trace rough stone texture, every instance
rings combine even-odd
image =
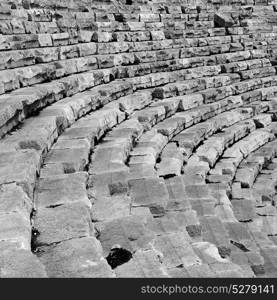
[[[140,216],[129,216],[124,218],[120,218],[109,222],[100,223],[97,229],[99,235],[99,239],[103,247],[104,255],[107,256],[111,249],[116,245],[129,251],[134,252],[139,249],[147,249],[154,236],[145,226],[146,220]]]
[[[49,277],[68,278],[81,277],[85,278],[106,277],[114,277],[112,271],[103,256],[102,250],[99,241],[92,237],[85,237],[87,238],[75,239],[63,242],[55,246],[48,248],[41,258],[39,256],[40,261],[45,265],[46,271]]]
[[[44,266],[35,255],[30,252],[25,250],[20,247],[16,246],[14,242],[5,242],[1,241],[0,246],[1,251],[0,260],[0,278],[42,278],[48,277]]]
[[[59,205],[76,202],[82,202],[89,207],[91,206],[90,202],[88,198],[86,190],[87,174],[85,173],[72,173],[74,174],[69,174],[53,176],[40,180],[39,185],[37,188],[37,193],[36,206],[38,209],[41,208],[53,207]]]
[[[163,214],[169,198],[166,187],[162,179],[146,179],[142,178],[137,180],[129,180],[130,191],[132,202],[132,206],[145,207],[149,207],[158,214]]]
[[[44,245],[48,245],[70,239],[83,237],[85,236],[89,236],[93,229],[88,208],[88,207],[81,202],[74,202],[76,203],[62,205],[52,208],[39,208],[34,220],[34,226],[38,233],[36,238],[36,242],[37,246]]]

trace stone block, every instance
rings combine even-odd
[[[82,202],[89,207],[91,206],[90,202],[88,199],[86,190],[87,180],[87,174],[84,172],[78,172],[78,173],[59,175],[53,176],[46,178],[41,179],[38,184],[36,198],[36,208],[47,208],[54,207],[59,205],[68,204],[75,202]]]
[[[154,214],[164,214],[165,208],[169,200],[169,196],[164,182],[162,179],[142,178],[143,179],[131,180],[129,182],[130,194],[132,201],[132,206],[146,207],[150,207]]]
[[[87,205],[82,202],[73,202],[75,203],[66,204],[50,208],[39,208],[34,219],[34,227],[37,233],[34,243],[36,247],[39,247],[47,245],[51,245],[60,242],[72,239],[77,239],[82,237],[86,237],[90,236],[93,232],[93,225],[91,221],[90,213]]]
[[[69,240],[47,248],[43,254],[39,256],[39,258],[46,270],[49,277],[54,278],[84,278],[115,277],[109,265],[104,259],[100,243],[95,237],[84,237],[82,238]]]

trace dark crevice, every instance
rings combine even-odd
[[[254,221],[252,219],[248,219],[246,220],[239,220],[240,223],[250,223]]]
[[[118,247],[118,248],[112,248],[109,254],[106,258],[107,261],[113,270],[114,269],[119,266],[126,263],[130,260],[133,258],[131,257],[133,257],[131,252],[123,248]]]
[[[255,275],[257,275],[257,276],[265,274],[265,272],[264,265],[252,265],[251,268]]]
[[[161,177],[165,179],[165,180],[169,179],[173,177],[176,177],[178,175],[174,174],[167,174],[160,176]]]
[[[32,232],[31,245],[31,250],[33,253],[37,253],[38,252],[37,241],[37,237],[38,237],[40,233],[36,228],[32,228]]]
[[[51,205],[45,207],[47,208],[54,208],[59,207],[64,205],[62,204],[57,204],[55,205]]]

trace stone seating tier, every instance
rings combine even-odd
[[[272,1],[227,1],[155,0],[126,1],[2,0],[0,6],[0,261],[0,277],[277,277],[276,196],[277,103],[276,46],[276,3]]]

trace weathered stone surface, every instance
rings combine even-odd
[[[23,150],[22,151],[6,153],[0,153],[0,184],[15,182],[20,186],[21,186],[28,196],[32,195],[35,183],[36,174],[38,170],[39,166],[39,156],[35,151]]]
[[[0,222],[1,226],[0,233],[0,240],[14,243],[18,243],[20,244],[20,248],[26,250],[30,250],[31,246],[31,229],[29,217],[23,215],[19,212],[14,212],[12,213],[0,214]]]
[[[211,194],[209,189],[207,185],[186,185],[185,189],[186,193],[186,194],[188,198],[197,200],[202,198],[206,198],[210,196],[211,196]]]
[[[215,15],[215,23],[217,24],[221,27],[233,27],[231,26],[235,23],[232,17],[227,15],[227,14],[218,13],[216,14]]]
[[[103,146],[96,149],[92,156],[92,163],[90,173],[93,174],[99,174],[107,172],[118,171],[123,171],[126,169],[125,162],[127,158],[127,153],[128,153],[124,148],[124,144],[122,145],[120,145],[120,143],[116,145],[106,146],[108,147]]]
[[[176,234],[166,235],[159,237],[154,241],[153,246],[156,251],[161,252],[161,260],[164,265],[168,268],[172,268],[180,266],[187,267],[194,265],[201,264],[201,259],[194,253],[193,249],[184,236],[180,233]]]
[[[126,249],[132,253],[139,249],[149,249],[150,244],[154,237],[153,233],[146,228],[146,218],[139,216],[127,216],[129,217],[120,218],[115,220],[109,221],[102,223],[96,225],[98,232],[100,241],[103,247],[104,254],[106,257],[116,244],[120,248]]]
[[[6,213],[12,213],[16,212],[20,213],[24,216],[28,217],[30,215],[32,207],[31,199],[26,195],[22,189],[14,183],[4,185],[0,186],[0,212],[1,214]]]
[[[166,206],[169,200],[169,196],[164,181],[161,179],[154,179],[150,178],[144,179],[135,179],[129,181],[130,194],[132,201],[132,206],[150,207],[150,208],[154,215],[157,214],[163,214]]]
[[[152,100],[152,96],[150,91],[140,91],[142,92],[137,92],[131,95],[126,96],[121,98],[118,100],[119,108],[129,114],[136,110],[139,110],[150,104]]]
[[[115,170],[111,169],[98,174],[92,174],[89,178],[89,187],[93,188],[96,196],[110,196],[123,194],[127,193],[128,189],[128,185],[129,173],[128,169],[124,166],[120,168],[119,169],[117,165]]]
[[[179,159],[175,158],[164,158],[160,164],[159,163],[157,167],[158,171],[158,175],[161,177],[165,177],[177,175],[177,176],[180,175],[183,163],[183,161]]]
[[[1,241],[0,246],[0,277],[3,278],[43,278],[47,277],[46,271],[44,266],[34,254],[33,255],[29,249],[29,251],[21,248],[21,247],[17,248],[14,242],[5,242]]]
[[[227,260],[222,258],[219,253],[218,248],[214,245],[208,242],[196,242],[198,243],[193,243],[192,246],[196,254],[198,255],[202,262],[207,263],[205,264],[211,265],[217,263],[227,263]]]
[[[128,1],[124,4],[113,1],[65,1],[15,1],[0,4],[0,13],[0,277],[256,277],[276,276],[275,248],[277,231],[276,194],[277,173],[276,169],[277,101],[275,6],[264,1],[250,1],[238,8],[232,3],[198,3],[194,6],[166,1]]]
[[[225,223],[226,222],[235,222],[236,220],[234,213],[232,209],[232,206],[228,204],[220,204],[215,207],[215,214],[221,221]]]
[[[234,213],[236,217],[239,221],[248,221],[252,220],[255,216],[254,203],[250,200],[232,200],[231,202],[232,204]]]
[[[143,277],[150,278],[156,277],[157,278],[164,277],[168,277],[168,273],[166,271],[166,267],[161,264],[156,251],[150,250],[138,250],[133,256],[133,258],[128,262],[116,268],[115,271],[117,277],[124,277],[124,278],[128,277],[135,278],[139,277],[139,278]]]
[[[128,216],[130,213],[130,199],[128,196],[124,195],[102,196],[97,195],[95,198],[95,194],[94,189],[90,189],[87,193],[91,196],[90,199],[92,203],[93,207],[91,214],[92,219],[94,222],[98,221],[98,222],[111,220],[119,218]]]
[[[195,200],[191,201],[192,210],[193,208],[197,213],[198,216],[214,216],[215,214],[215,199],[210,199],[209,198],[205,199]]]
[[[194,265],[187,268],[186,269],[186,270],[189,275],[189,277],[196,278],[204,278],[215,277],[215,274],[207,264],[202,264],[198,265]]]
[[[234,221],[235,222],[228,222],[224,224],[228,232],[231,243],[242,250],[245,250],[245,252],[250,251],[252,250],[257,251],[258,249],[252,238],[250,233],[247,228],[243,223]]]
[[[87,278],[110,277],[115,277],[110,267],[104,259],[101,246],[98,240],[93,237],[84,237],[79,239],[74,239],[57,244],[45,249],[45,251],[39,258],[45,267],[48,276],[55,278],[71,278],[78,277]]]
[[[259,171],[259,166],[256,164],[248,164],[244,165],[240,165],[240,168],[237,169],[235,180],[236,181],[241,183],[241,187],[244,188],[249,188],[252,186]]]
[[[228,234],[224,226],[224,225],[218,217],[212,216],[204,216],[200,218],[200,220],[202,227],[202,232],[203,240],[211,243],[217,246],[219,252],[220,251],[224,251],[229,249],[229,245]]]
[[[89,207],[91,206],[90,202],[87,196],[86,187],[87,179],[87,175],[84,171],[79,173],[68,174],[53,176],[40,180],[39,184],[37,188],[37,193],[36,206],[38,209],[43,207],[47,208],[54,207],[58,205],[68,204],[75,202],[82,202]]]
[[[265,259],[264,266],[265,274],[270,277],[275,277],[276,275],[277,270],[276,269],[276,247],[272,247],[268,248],[265,248],[261,249],[261,254],[264,258]]]
[[[34,227],[38,233],[36,237],[35,243],[37,247],[46,245],[50,245],[56,243],[76,238],[86,237],[93,233],[93,225],[91,222],[90,214],[89,210],[87,206],[81,202],[74,202],[76,203],[66,204],[51,208],[40,208],[37,212],[34,221]]]

